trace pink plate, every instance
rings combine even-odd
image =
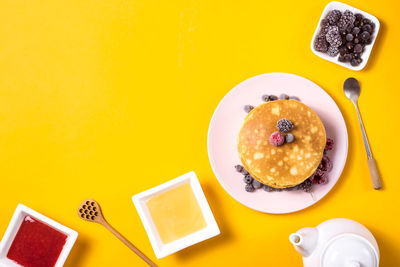
[[[336,183],[341,174],[346,162],[348,147],[348,137],[345,122],[341,113],[335,102],[324,90],[314,83],[300,76],[284,73],[269,73],[253,77],[241,83],[232,89],[221,101],[215,111],[211,120],[208,133],[208,152],[211,165],[217,178],[225,190],[235,199],[247,207],[263,212],[279,214],[299,211],[314,204],[327,194]],[[252,193],[246,192],[244,188],[243,176],[235,171],[234,166],[241,163],[237,151],[237,135],[246,114],[243,108],[246,104],[256,106],[263,103],[261,97],[265,94],[272,94],[278,96],[283,93],[292,96],[296,96],[318,114],[326,128],[328,138],[334,138],[335,144],[334,149],[328,154],[333,163],[333,170],[328,173],[329,183],[324,185],[314,185],[312,194],[299,191],[266,192],[260,189]]]

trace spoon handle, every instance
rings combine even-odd
[[[377,190],[381,188],[381,183],[379,174],[376,165],[375,161],[372,156],[372,154],[367,137],[359,109],[357,103],[358,102],[353,101],[353,103],[356,109],[363,138],[366,151],[368,160],[368,165],[372,183],[375,190],[376,189]]]
[[[153,267],[157,267],[157,265],[150,259],[128,240],[114,228],[107,222],[105,220],[102,224],[121,241],[134,252],[144,261],[150,266]]]

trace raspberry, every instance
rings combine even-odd
[[[293,125],[291,121],[287,119],[283,118],[285,119],[280,119],[277,123],[277,127],[280,132],[289,132],[293,127]]]
[[[328,44],[324,35],[318,35],[314,41],[314,49],[317,51],[322,52],[326,52],[328,49]]]
[[[329,23],[329,24],[334,25],[338,22],[342,15],[342,13],[338,10],[333,10],[331,11],[327,14],[326,18]]]
[[[326,173],[321,170],[317,169],[315,173],[309,178],[313,184],[326,184],[328,181],[328,177],[327,179]]]
[[[330,138],[327,139],[327,140],[325,149],[328,150],[332,150],[334,145],[334,140]]]
[[[285,138],[283,134],[277,131],[275,132],[273,132],[270,137],[269,140],[270,143],[275,146],[279,146],[283,144],[285,140]]]
[[[330,172],[332,170],[333,166],[333,165],[329,157],[328,156],[324,156],[322,159],[320,164],[318,168],[319,170],[324,171]]]
[[[328,48],[327,54],[332,57],[334,57],[338,55],[339,53],[339,48],[331,46]]]
[[[338,47],[342,44],[342,40],[341,35],[337,32],[335,30],[331,29],[331,31],[330,29],[326,35],[326,40],[330,45],[330,46],[334,47]]]

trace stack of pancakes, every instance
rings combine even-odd
[[[317,114],[303,103],[295,100],[278,100],[265,103],[252,110],[245,119],[239,134],[238,141],[238,150],[240,158],[244,167],[254,178],[262,183],[275,188],[286,188],[295,186],[301,183],[311,176],[317,169],[321,161],[326,143],[326,134],[324,126]],[[277,126],[278,121],[284,118],[290,120],[294,126],[290,133],[294,135],[295,139],[292,143],[285,143],[280,146],[274,146],[269,142],[269,138],[273,132],[278,131]]]

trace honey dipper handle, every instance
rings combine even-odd
[[[102,224],[128,247],[134,252],[143,260],[150,266],[155,267],[157,267],[157,265],[143,253],[137,248],[128,240],[123,236],[115,229],[112,226],[106,222],[105,222]]]

